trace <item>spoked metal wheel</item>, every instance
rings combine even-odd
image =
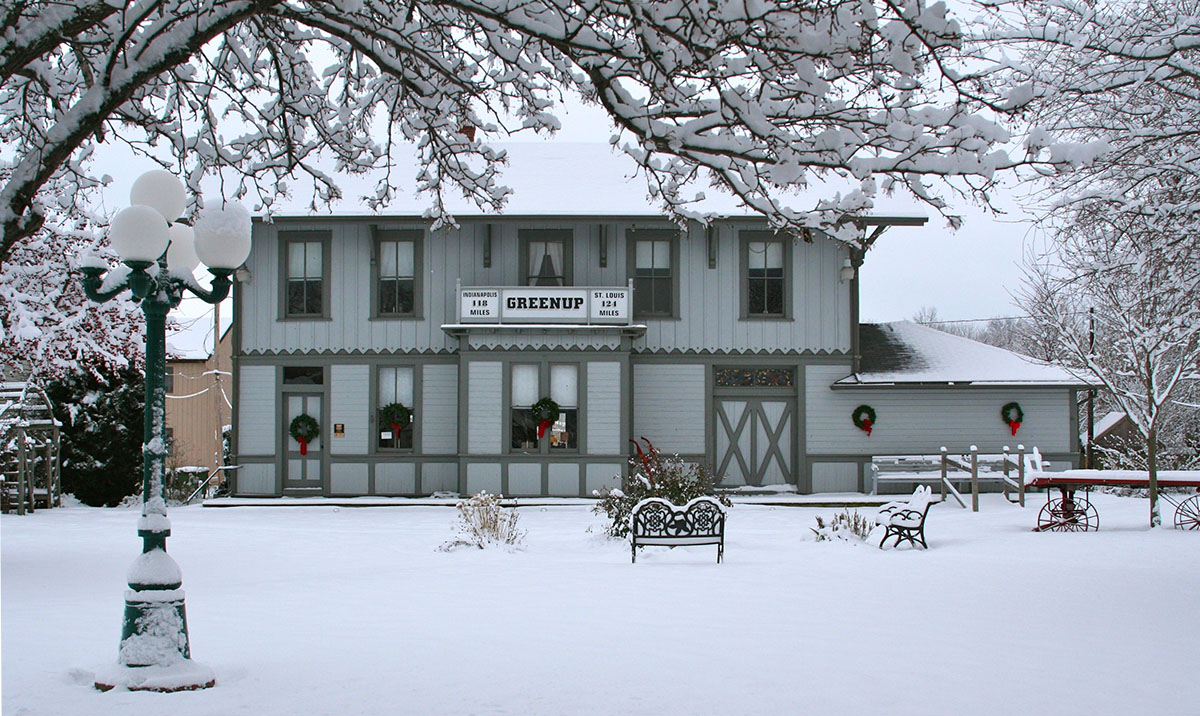
[[[1051,499],[1042,507],[1038,517],[1038,526],[1036,531],[1058,531],[1069,532],[1098,530],[1099,522],[1097,509],[1084,497],[1076,496],[1072,499],[1058,498]]]
[[[1174,524],[1176,528],[1188,530],[1200,530],[1200,495],[1196,495],[1180,503],[1175,511]]]

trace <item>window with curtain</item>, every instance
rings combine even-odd
[[[672,246],[670,240],[636,240],[634,254],[634,315],[649,316],[671,316],[674,310],[674,280],[671,262]]]
[[[747,316],[784,316],[784,264],[785,248],[782,241],[751,241],[746,243],[746,296]]]
[[[291,241],[287,243],[286,312],[287,316],[321,316],[323,312],[323,243],[319,241]]]
[[[378,310],[381,315],[413,315],[415,311],[415,292],[416,282],[415,255],[416,247],[415,242],[407,240],[385,240],[379,242],[378,273]]]
[[[417,419],[414,407],[414,368],[410,366],[383,366],[378,369],[378,392],[377,413],[378,437],[377,447],[392,449],[413,449],[414,426]],[[409,425],[397,431],[393,430],[392,425],[385,420],[382,413],[383,408],[394,403],[400,403],[410,411],[411,420]]]
[[[511,365],[511,392],[510,419],[511,449],[521,451],[570,450],[578,448],[578,364],[551,364],[547,367],[541,364],[527,363],[516,363]],[[549,397],[559,405],[560,413],[558,419],[549,426],[540,441],[538,435],[538,423],[532,416],[532,406],[544,397]]]
[[[528,285],[535,286],[567,286],[568,282],[565,266],[566,255],[565,242],[561,240],[529,240],[528,245]]]

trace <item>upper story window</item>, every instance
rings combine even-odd
[[[511,367],[511,395],[510,418],[511,448],[515,451],[557,452],[578,449],[579,416],[578,403],[578,364],[558,363],[547,364],[531,363],[513,363]],[[559,417],[544,428],[534,416],[532,407],[546,396],[559,405]],[[537,435],[542,429],[542,436]]]
[[[421,231],[383,231],[377,233],[375,245],[375,315],[379,317],[415,317],[419,316],[420,285]]]
[[[377,381],[378,387],[376,413],[378,431],[377,448],[411,450],[413,446],[414,428],[417,418],[414,402],[414,366],[382,366],[378,368]],[[384,414],[384,409],[397,402],[409,411],[409,423],[405,425],[397,424],[398,429],[394,429],[392,424]]]
[[[773,237],[765,232],[742,232],[742,301],[744,317],[786,317],[788,304],[788,265],[790,253],[785,239]]]
[[[328,317],[329,273],[329,235],[324,232],[280,232],[283,253],[284,275],[283,317],[290,318]]]
[[[640,317],[669,317],[677,315],[678,273],[676,266],[678,258],[677,247],[677,233],[669,231],[631,231],[627,237],[631,248],[631,275],[634,282],[634,315]]]
[[[533,286],[572,286],[572,232],[568,230],[545,230],[535,229],[520,231],[522,266],[522,284]]]

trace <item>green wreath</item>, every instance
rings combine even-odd
[[[546,397],[539,400],[531,406],[531,417],[539,423],[547,421],[551,423],[557,421],[560,415],[560,406],[550,398]]]
[[[546,397],[539,400],[531,406],[531,416],[538,425],[537,431],[538,439],[544,437],[546,430],[560,417],[560,408],[558,404],[550,398]]]
[[[289,435],[300,443],[301,451],[302,456],[307,454],[307,445],[318,437],[320,433],[319,425],[314,418],[306,414],[302,414],[295,417],[291,422],[289,428]]]
[[[1011,428],[1012,433],[1015,437],[1017,431],[1024,420],[1024,412],[1016,401],[1005,404],[1001,409],[1000,414],[1003,421]]]
[[[872,427],[876,421],[876,413],[872,407],[864,404],[855,408],[851,415],[853,423],[857,428],[866,432],[869,438],[872,431]]]
[[[394,426],[394,430],[402,430],[411,424],[411,413],[409,409],[401,403],[396,402],[387,405],[380,409],[381,420],[384,424]]]

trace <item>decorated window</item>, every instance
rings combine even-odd
[[[511,447],[514,451],[539,452],[578,449],[578,364],[556,364],[516,363],[511,366],[510,391],[511,395],[510,418]]]
[[[675,314],[676,272],[674,265],[674,242],[667,231],[630,233],[633,247],[632,274],[634,285],[634,315],[639,316],[671,316]]]
[[[774,388],[793,387],[795,383],[795,372],[793,368],[717,368],[714,372],[715,383],[716,387],[753,387]]]
[[[531,286],[571,286],[572,282],[571,232],[564,230],[525,230],[520,232],[522,248],[522,277],[525,284]]]
[[[286,385],[307,385],[312,386],[323,385],[324,381],[324,369],[320,366],[285,366],[283,369],[283,383]]]
[[[385,449],[400,449],[411,450],[413,446],[414,425],[416,418],[414,410],[414,368],[410,366],[383,366],[378,369],[377,384],[377,447]]]
[[[781,317],[785,316],[786,298],[786,246],[782,239],[760,240],[752,239],[744,242],[744,294],[745,316],[750,317]]]
[[[286,317],[324,316],[324,290],[325,286],[324,271],[324,243],[318,240],[308,241],[292,240],[286,242],[286,297],[285,301]]]
[[[380,316],[412,316],[416,315],[418,243],[414,240],[382,238],[378,243],[377,254],[377,311]],[[400,232],[389,232],[383,236],[395,236]]]

